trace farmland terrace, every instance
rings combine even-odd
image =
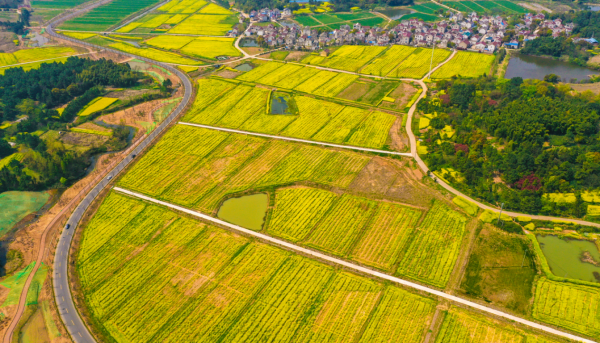
[[[458,292],[476,239],[484,226],[511,242],[520,238],[478,220],[479,210],[498,211],[459,192],[443,180],[425,177],[429,170],[421,158],[412,124],[419,101],[429,94],[426,81],[456,76],[477,77],[492,70],[494,60],[488,56],[464,52],[395,46],[390,48],[343,46],[328,56],[307,54],[298,62],[277,62],[270,55],[254,56],[243,52],[231,65],[247,62],[254,68],[246,73],[232,68],[211,68],[214,62],[191,62],[174,53],[167,63],[195,66],[188,75],[169,64],[152,61],[162,50],[139,56],[133,47],[111,42],[110,49],[154,63],[177,75],[185,87],[184,100],[158,128],[130,152],[132,157],[123,161],[87,195],[68,221],[72,229],[63,231],[57,247],[53,272],[56,301],[74,342],[112,341],[132,342],[197,340],[206,342],[275,340],[355,342],[454,342],[469,337],[471,342],[562,342],[566,339],[587,342],[600,339],[600,321],[593,315],[600,305],[597,284],[558,282],[548,269],[536,270],[544,255],[533,256],[530,271],[539,275],[523,287],[536,291],[523,301],[534,306],[517,311],[501,302],[490,302]],[[219,207],[229,199],[260,193],[269,198],[262,227],[253,231],[218,218]],[[223,31],[229,10],[202,1],[172,1],[159,10],[190,18],[168,30],[191,32],[206,15],[222,16],[210,28]],[[101,11],[93,9],[82,17],[63,18],[65,27],[76,28]],[[130,23],[120,28],[134,29],[166,23],[170,18],[156,16],[147,21]],[[277,115],[271,113],[274,97],[286,98],[289,113]],[[20,313],[4,338],[9,343]],[[94,42],[63,36],[71,41],[90,46]],[[508,212],[509,216],[527,216],[535,220],[550,218]],[[102,23],[102,29],[120,24],[121,19]],[[73,288],[67,275],[74,275],[77,288]],[[600,225],[571,219],[562,219],[592,226]],[[84,300],[76,309],[73,295]],[[26,296],[34,271],[23,291]],[[69,262],[72,241],[76,249]],[[565,310],[573,300],[576,309]],[[164,47],[169,41],[154,42]]]

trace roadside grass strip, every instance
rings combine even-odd
[[[409,343],[420,343],[433,316],[435,301],[377,281],[339,270],[327,265],[179,215],[165,208],[111,192],[102,204],[84,231],[76,265],[85,301],[93,319],[116,342],[181,342],[192,336],[196,342],[216,342],[221,337],[228,342],[243,342],[256,339],[268,341],[356,342],[385,342],[392,338]]]
[[[418,219],[422,216],[422,211],[387,202],[380,202],[376,212],[367,227],[362,238],[357,244],[351,255],[354,260],[393,273],[393,269],[402,251],[414,230]]]
[[[187,58],[181,56],[177,54],[163,51],[151,48],[138,48],[128,44],[124,43],[117,43],[113,44],[110,44],[110,47],[119,50],[129,53],[148,58],[156,61],[170,63],[174,64],[195,65],[200,65],[204,64],[203,62],[194,60]]]
[[[494,55],[458,51],[456,55],[447,63],[433,73],[431,77],[433,79],[441,79],[450,78],[454,76],[457,76],[469,78],[475,78],[485,74],[490,75],[492,64],[495,59]]]
[[[466,218],[437,201],[428,212],[420,226],[415,231],[409,245],[404,250],[404,255],[397,271],[397,275],[403,275],[442,288],[446,286],[456,261],[465,231]]]
[[[410,55],[395,69],[387,76],[392,77],[396,77],[420,79],[425,76],[430,69],[435,67],[449,57],[451,53],[450,51],[443,49],[436,49],[433,53],[433,63],[432,60],[432,49],[418,48]]]
[[[301,63],[348,71],[357,72],[362,67],[386,49],[386,47],[364,46],[342,46],[330,55],[326,57],[314,54],[311,54],[303,59]]]
[[[600,289],[571,283],[560,282],[552,281],[542,276],[537,283],[533,311],[533,317],[541,321],[581,333],[596,338],[600,338],[600,319],[597,314],[600,307]]]
[[[387,75],[416,50],[416,48],[406,46],[402,45],[394,45],[384,53],[384,54],[377,58],[360,70],[360,73],[364,74],[380,76],[385,76]]]
[[[87,116],[94,113],[105,109],[118,100],[117,98],[97,97],[99,98],[94,99],[83,108],[78,115],[79,116]]]

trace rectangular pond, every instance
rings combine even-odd
[[[537,235],[536,237],[553,274],[560,277],[570,278],[592,282],[600,282],[600,253],[595,243],[590,241],[567,238],[562,238],[555,235]]]

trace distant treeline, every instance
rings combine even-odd
[[[378,6],[404,6],[413,4],[413,0],[329,0],[328,2],[332,4],[335,12],[349,12],[352,7],[359,7],[363,9],[371,9]],[[300,4],[286,0],[236,0],[236,7],[246,12],[253,10],[258,10],[264,8],[269,8],[271,9],[276,8],[283,10],[286,6],[293,10],[296,10],[300,8]],[[319,2],[311,0],[307,2],[312,5],[318,5]]]

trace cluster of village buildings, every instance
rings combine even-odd
[[[293,14],[287,8],[283,11],[264,9],[260,11],[251,11],[250,20],[255,23],[278,22],[260,26],[252,25],[244,34],[251,37],[261,37],[269,47],[280,47],[284,46],[290,49],[298,49],[317,50],[331,45],[354,44],[383,46],[393,44],[420,46],[452,47],[463,50],[470,50],[491,53],[497,50],[503,45],[508,48],[518,48],[523,43],[538,37],[539,30],[543,29],[552,30],[552,35],[556,37],[561,34],[570,35],[574,27],[571,23],[564,25],[560,19],[546,20],[544,14],[526,14],[521,22],[513,27],[515,39],[509,41],[505,38],[508,28],[507,19],[501,16],[493,16],[479,15],[474,12],[470,14],[454,13],[440,21],[435,23],[428,23],[418,19],[401,20],[399,25],[393,28],[369,27],[356,23],[352,25],[341,25],[339,29],[319,33],[318,29],[287,24],[278,21],[283,18],[289,17]],[[237,35],[241,32],[234,30],[231,35]],[[515,38],[520,36],[524,39],[520,42]]]

